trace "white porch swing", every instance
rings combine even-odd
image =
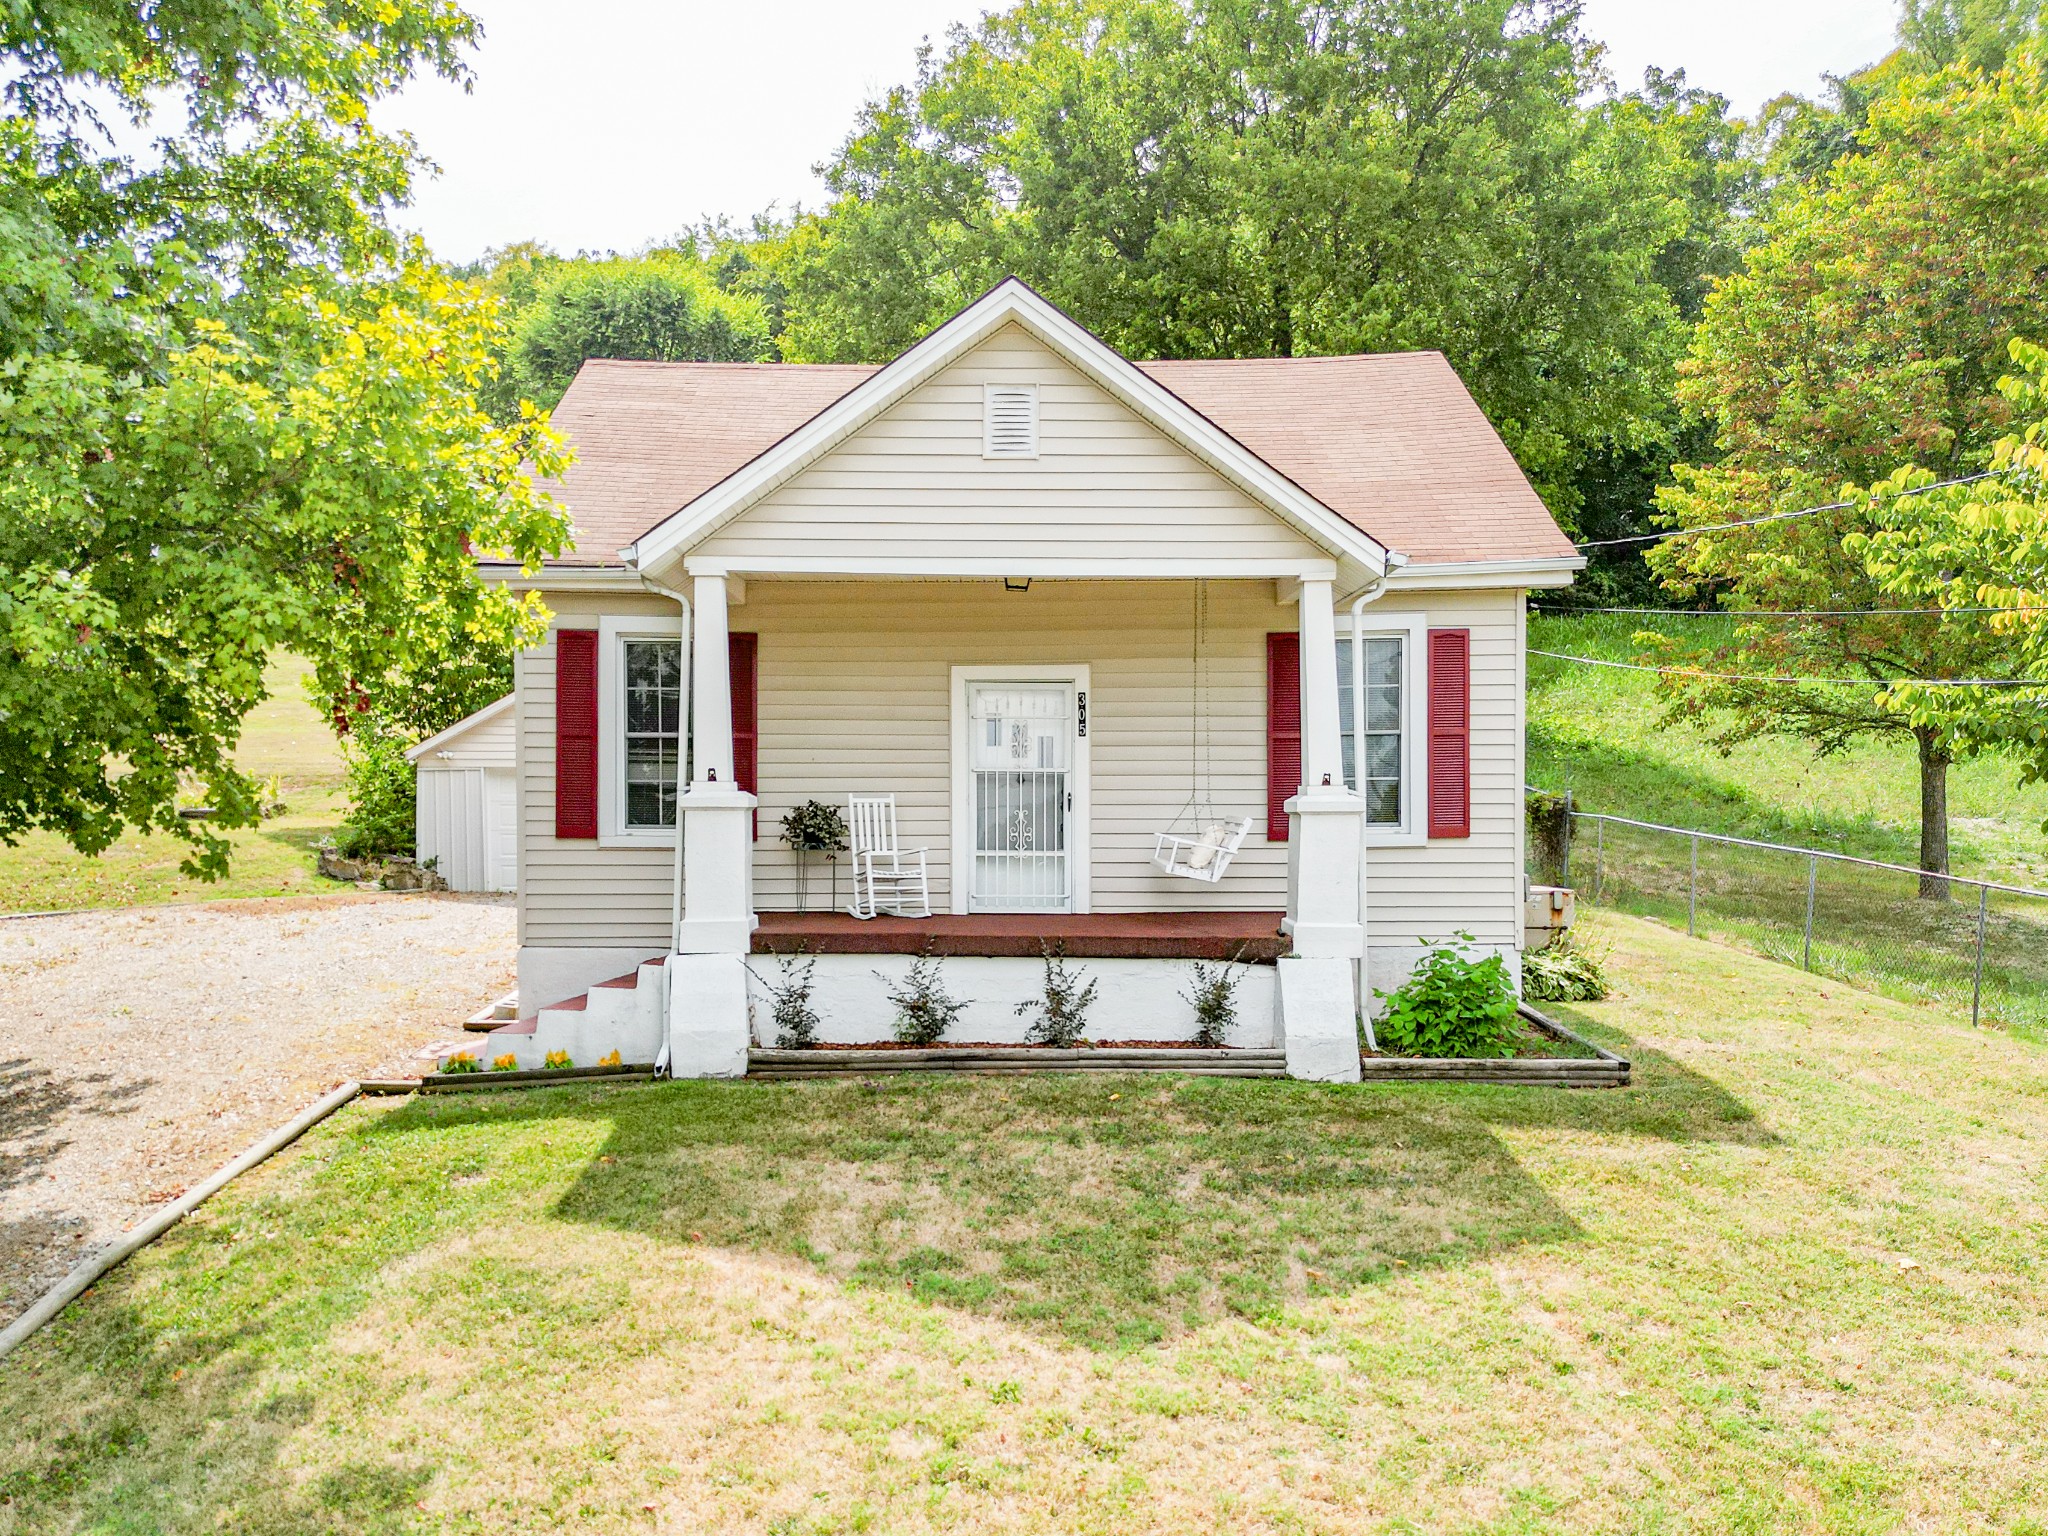
[[[1192,663],[1193,711],[1190,723],[1190,797],[1175,818],[1171,831],[1156,833],[1152,864],[1165,874],[1212,884],[1220,883],[1255,821],[1251,815],[1233,819],[1219,818],[1212,803],[1213,777],[1210,717],[1205,659],[1208,619],[1207,580],[1195,580]]]

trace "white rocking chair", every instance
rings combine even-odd
[[[1231,821],[1214,822],[1189,837],[1166,833],[1156,833],[1152,863],[1164,873],[1214,884],[1220,882],[1253,825],[1253,818],[1245,817]]]
[[[872,919],[885,909],[893,916],[921,918],[931,917],[925,848],[905,849],[898,845],[894,795],[850,796],[848,821],[854,893],[848,912],[858,919]]]

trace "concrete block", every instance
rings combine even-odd
[[[1359,1082],[1361,1075],[1354,993],[1354,967],[1351,961],[1332,957],[1312,958],[1293,957],[1278,961],[1280,1024],[1288,1076],[1311,1081]]]

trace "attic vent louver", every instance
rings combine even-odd
[[[1036,386],[988,385],[985,389],[984,412],[984,456],[990,458],[1035,458],[1038,454],[1038,402]]]

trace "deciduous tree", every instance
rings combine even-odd
[[[1732,610],[1855,610],[1899,607],[1856,552],[1858,539],[1917,512],[1861,490],[1908,464],[1947,478],[1984,466],[2012,411],[1996,385],[2010,339],[2048,324],[2048,92],[2039,54],[2023,50],[2003,72],[1986,78],[1963,66],[1901,83],[1871,107],[1862,153],[1839,160],[1822,185],[1779,209],[1741,269],[1713,293],[1682,371],[1681,398],[1713,424],[1720,462],[1679,468],[1659,504],[1681,526],[1694,529],[1840,499],[1847,504],[1809,518],[1674,539],[1651,551],[1651,564],[1674,593],[1715,597]],[[1922,780],[1921,863],[1929,896],[1947,892],[1946,771],[1955,754],[1980,742],[1960,729],[1966,690],[1922,690],[1910,708],[1897,680],[1997,674],[2011,659],[1996,633],[1965,615],[1873,615],[1744,621],[1722,646],[1662,648],[1663,659],[1707,672],[1869,680],[1860,686],[1667,678],[1677,714],[1711,718],[1725,746],[1775,730],[1805,735],[1823,753],[1868,735],[1909,735],[1917,744]]]
[[[194,789],[216,808],[215,827],[254,821],[257,795],[231,759],[243,717],[263,696],[263,663],[278,648],[301,652],[344,717],[371,700],[383,679],[464,633],[512,640],[537,611],[478,584],[472,551],[483,546],[533,561],[562,539],[560,512],[530,489],[520,465],[558,466],[556,447],[536,414],[495,428],[476,405],[498,325],[493,301],[442,273],[390,233],[388,211],[409,192],[413,146],[372,128],[366,109],[422,67],[459,79],[476,23],[440,0],[341,5],[312,0],[198,0],[167,7],[56,0],[0,13],[8,114],[0,129],[0,839],[49,828],[94,853],[128,827],[162,829],[196,843],[188,868],[211,876],[225,868],[225,839],[175,814],[180,791]]]

